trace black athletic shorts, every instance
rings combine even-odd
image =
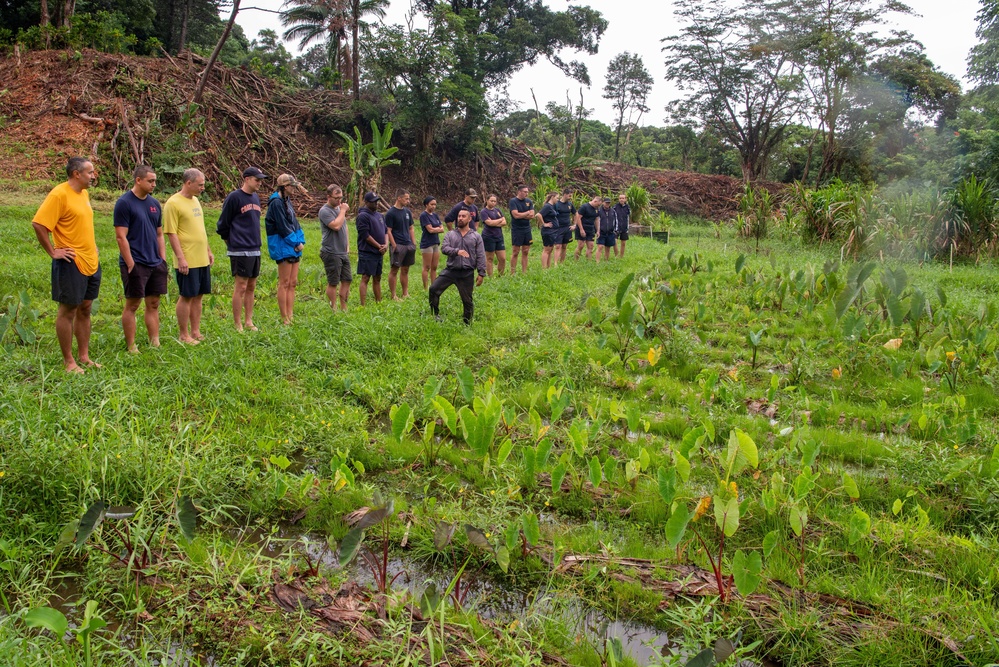
[[[276,261],[277,265],[281,263],[286,262],[290,264],[299,263],[301,260],[301,256],[290,256]]]
[[[70,306],[78,306],[84,301],[92,301],[98,297],[102,274],[100,266],[92,276],[86,276],[81,273],[76,265],[75,261],[68,261],[60,259],[53,259],[51,270],[52,299],[58,303]]]
[[[541,233],[543,245],[545,247],[552,247],[561,241],[561,232],[556,228],[542,228]]]
[[[616,238],[614,234],[601,234],[597,239],[597,244],[599,245],[611,247],[615,246],[616,242]]]
[[[520,246],[528,246],[532,244],[533,240],[532,232],[531,228],[523,229],[511,228],[512,245],[515,247]]]
[[[124,264],[119,263],[124,291],[125,299],[139,299],[167,294],[168,270],[166,262],[162,261],[159,265],[152,267],[137,263],[133,264],[132,270],[128,271]]]
[[[590,227],[583,225],[583,231],[585,231],[586,235],[585,239],[581,236],[578,227],[574,227],[575,233],[575,239],[578,241],[592,242],[595,241],[595,226]]]
[[[358,257],[358,263],[357,274],[361,275],[381,277],[383,269],[383,257],[380,255],[376,256],[365,254]]]
[[[573,240],[573,227],[559,228],[556,244],[560,245],[569,245]]]
[[[626,230],[622,231],[617,232],[617,238],[622,241],[625,241],[629,239],[629,232]]]
[[[483,236],[482,238],[485,252],[493,252],[505,250],[505,240],[502,236],[500,237]]]
[[[211,282],[211,266],[203,266],[205,267],[190,268],[186,275],[175,269],[175,275],[180,296],[187,298],[191,298],[203,295],[210,294],[212,289]]]
[[[230,256],[231,272],[233,276],[248,278],[257,278],[260,273],[261,258],[259,254],[255,256]]]
[[[415,259],[416,249],[414,245],[402,245],[398,244],[390,252],[390,263],[391,267],[407,267],[415,264]]]

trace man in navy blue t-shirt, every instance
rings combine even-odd
[[[513,250],[513,254],[511,262],[511,276],[516,273],[518,254],[522,255],[521,265],[522,273],[526,273],[528,264],[528,253],[533,240],[531,225],[538,215],[534,208],[534,203],[528,198],[529,190],[527,184],[518,184],[515,197],[510,199],[508,204],[510,209],[512,222],[511,227],[511,235]]]
[[[389,285],[391,298],[397,301],[396,291],[397,281],[401,283],[401,298],[409,298],[409,268],[415,264],[416,247],[413,241],[413,220],[412,213],[409,207],[411,196],[408,190],[398,189],[395,203],[384,216],[390,248],[390,266]]]
[[[576,239],[579,243],[575,255],[575,259],[579,259],[582,249],[586,246],[586,258],[591,259],[593,252],[594,243],[599,230],[599,214],[597,209],[602,203],[602,197],[593,197],[590,201],[581,205],[576,214]]]
[[[383,258],[389,247],[387,227],[384,216],[377,209],[381,199],[374,191],[364,194],[363,205],[358,212],[355,225],[357,233],[358,259],[357,274],[361,276],[361,283],[359,289],[359,299],[361,306],[365,306],[369,279],[373,284],[373,290],[376,302],[381,302],[381,277],[384,263]]]
[[[477,228],[477,224],[480,220],[479,209],[475,202],[478,198],[477,192],[472,187],[465,190],[463,201],[459,202],[451,208],[449,212],[445,215],[444,221],[449,231],[453,229],[454,223],[457,221],[458,213],[463,210],[469,211],[470,215],[470,224],[469,228],[475,232]]]
[[[243,173],[243,182],[240,188],[228,194],[224,201],[217,224],[216,231],[226,244],[234,283],[232,313],[236,330],[243,331],[244,327],[252,332],[258,330],[252,321],[255,287],[260,270],[261,252],[261,229],[260,225],[261,207],[258,191],[268,176],[256,167],[248,167]]]
[[[116,239],[120,252],[119,262],[124,290],[125,302],[121,320],[128,352],[139,353],[135,342],[136,330],[136,313],[140,304],[145,301],[144,319],[151,347],[159,347],[159,311],[160,295],[167,293],[167,270],[164,235],[161,222],[162,209],[158,201],[151,196],[156,184],[156,173],[147,165],[138,165],[133,172],[133,187],[122,195],[115,204],[113,216]]]
[[[574,222],[576,211],[575,207],[571,200],[574,192],[571,188],[565,188],[559,201],[555,203],[554,207],[557,215],[558,225],[553,256],[554,266],[566,260],[567,245],[572,242]]]

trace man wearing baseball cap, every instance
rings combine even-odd
[[[357,273],[362,277],[359,289],[359,298],[361,306],[365,305],[369,279],[373,284],[373,289],[376,302],[381,302],[381,278],[383,267],[383,257],[388,248],[386,224],[383,216],[377,209],[380,198],[375,192],[367,192],[362,200],[364,204],[357,214],[356,222],[358,253],[358,266]]]
[[[261,208],[258,191],[268,176],[257,167],[249,167],[244,170],[242,187],[228,194],[223,203],[216,230],[226,244],[234,282],[232,313],[236,330],[243,331],[244,327],[252,331],[258,330],[252,321],[255,285],[260,272],[261,250],[261,230],[260,226]]]
[[[463,210],[469,211],[470,215],[470,222],[469,227],[472,231],[476,231],[478,223],[480,219],[479,213],[479,209],[475,202],[479,198],[476,190],[472,188],[468,188],[465,192],[464,199],[453,207],[445,216],[444,221],[448,230],[452,230],[454,224],[457,220],[459,212]]]

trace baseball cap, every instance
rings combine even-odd
[[[601,200],[605,203],[611,203],[612,200],[609,198],[605,197]]]
[[[479,198],[476,190],[472,188],[468,188],[465,192],[465,196],[470,196],[475,198]]]
[[[276,183],[280,188],[281,186],[288,187],[296,187],[301,193],[306,194],[308,192],[295,177],[286,173],[280,175],[277,179]]]
[[[369,191],[364,196],[364,201],[370,203],[381,201],[381,199],[376,193]]]
[[[243,178],[250,177],[254,177],[260,179],[267,179],[268,177],[265,173],[258,168],[252,166],[245,169],[242,174]]]

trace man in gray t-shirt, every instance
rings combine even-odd
[[[352,274],[349,258],[349,239],[346,223],[346,216],[349,208],[348,204],[342,202],[343,196],[342,188],[336,184],[327,187],[327,203],[318,211],[322,232],[320,254],[327,276],[327,284],[326,293],[332,309],[336,309],[338,300],[341,311],[346,311]]]

